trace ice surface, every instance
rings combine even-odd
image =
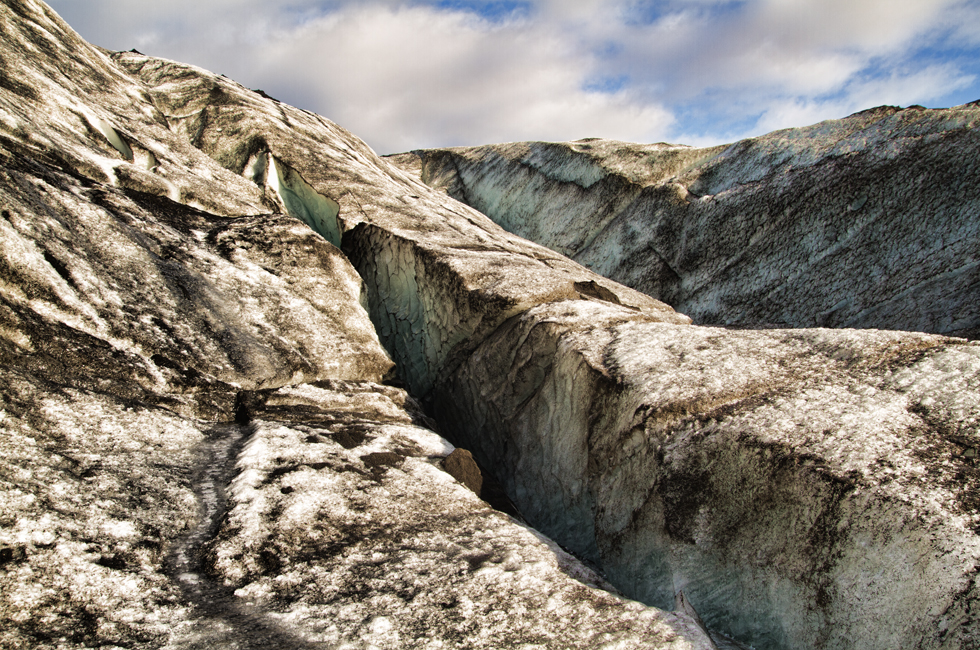
[[[783,130],[729,145],[704,149],[622,143],[602,140],[565,143],[518,143],[414,152],[390,158],[429,183],[481,210],[505,228],[569,256],[597,272],[652,295],[703,324],[783,324],[799,327],[867,327],[947,333],[980,327],[977,256],[979,194],[969,177],[978,149],[973,135],[980,124],[980,109],[973,105],[933,110],[880,108],[805,128]]]
[[[233,221],[195,217],[191,223],[181,222],[195,213],[187,208],[170,208],[170,215],[184,215],[172,221],[158,221],[151,210],[119,191],[106,195],[106,208],[87,202],[77,180],[60,176],[27,181],[46,190],[43,195],[12,188],[8,193],[8,207],[17,214],[0,222],[5,244],[0,261],[5,267],[3,289],[9,300],[44,314],[50,321],[65,324],[145,359],[146,372],[153,376],[159,362],[164,364],[151,384],[178,368],[194,367],[211,376],[246,387],[259,384],[350,377],[380,379],[392,364],[377,340],[361,302],[363,290],[359,277],[341,253],[305,226],[287,217]],[[270,242],[289,243],[285,251],[270,247]],[[7,188],[30,187],[7,179]],[[28,297],[19,287],[28,285],[36,289]],[[209,232],[209,239],[202,241],[194,232]],[[38,195],[46,197],[43,206],[36,205]],[[374,365],[373,378],[362,374]],[[131,224],[139,224],[143,232],[135,233]]]
[[[970,505],[977,478],[971,470],[980,393],[972,385],[980,378],[975,345],[944,349],[942,337],[883,331],[786,330],[740,331],[645,322],[640,314],[626,319],[594,303],[559,303],[530,310],[497,331],[434,390],[435,406],[449,429],[488,466],[493,467],[528,520],[566,546],[600,563],[618,589],[649,604],[667,608],[681,588],[708,625],[755,647],[891,648],[905,646],[931,635],[937,610],[949,612],[944,621],[961,615],[960,591],[971,589],[980,544],[974,530],[978,516]],[[958,640],[973,635],[969,625],[958,630]],[[925,354],[915,365],[903,360]]]
[[[265,406],[253,410],[252,437],[239,456],[229,512],[210,554],[214,568],[239,599],[257,609],[277,603],[270,616],[303,642],[358,645],[366,642],[383,649],[445,647],[451,642],[473,648],[538,647],[710,648],[709,642],[688,618],[647,608],[582,583],[602,584],[602,579],[541,536],[490,508],[434,464],[453,448],[430,431],[412,425],[389,423],[399,392],[388,387],[334,383],[330,388],[303,386],[279,389]],[[288,404],[318,409],[320,424],[275,422]],[[357,430],[357,438],[344,437]]]
[[[38,633],[67,638],[79,636],[78,619],[86,615],[99,620],[103,638],[124,641],[134,635],[159,641],[180,620],[182,609],[175,601],[174,586],[159,573],[160,550],[196,518],[196,504],[189,485],[188,469],[195,464],[195,447],[204,437],[197,424],[165,410],[138,406],[110,397],[62,387],[48,391],[32,378],[7,367],[0,381],[4,416],[0,424],[0,463],[7,480],[0,482],[0,515],[6,523],[0,530],[0,547],[11,550],[14,561],[0,565],[0,646],[14,647]],[[9,468],[18,468],[20,476],[9,474]]]

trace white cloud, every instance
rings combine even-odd
[[[875,58],[894,55],[915,44],[916,37],[943,26],[943,14],[958,0],[763,0],[745,4],[743,9],[718,12],[705,9],[702,2],[684,2],[652,24],[632,27],[624,32],[622,56],[610,63],[617,67],[630,66],[636,78],[666,77],[675,79],[674,90],[683,95],[695,95],[706,87],[734,88],[779,85],[788,93],[821,94],[842,86]]]
[[[326,108],[328,116],[357,133],[363,133],[382,150],[398,150],[447,142],[473,143],[521,139],[574,139],[598,132],[632,138],[667,128],[670,114],[655,104],[635,103],[627,92],[614,95],[583,91],[583,73],[593,67],[590,54],[572,49],[560,34],[521,22],[493,24],[463,14],[438,11],[426,7],[396,8],[374,6],[348,10],[304,26],[266,51],[263,74],[271,78],[288,69],[298,84],[309,71],[295,68],[294,61],[310,61],[318,70],[314,104]]]
[[[333,119],[384,152],[431,146],[527,139],[571,139],[595,135],[641,141],[680,140],[683,132],[696,142],[714,141],[843,115],[879,103],[927,103],[978,87],[976,51],[951,59],[954,48],[980,48],[980,9],[976,0],[533,0],[526,9],[487,20],[471,10],[437,8],[423,0],[172,0],[167,3],[145,0],[53,0],[52,5],[91,41],[117,50],[135,47],[147,53],[195,63]],[[478,1],[456,5],[478,7]]]
[[[867,108],[884,105],[906,106],[925,102],[930,98],[942,95],[950,90],[968,87],[976,81],[975,76],[963,75],[953,66],[936,65],[908,74],[896,72],[886,77],[851,81],[842,93],[830,98],[813,98],[794,96],[772,96],[765,99],[765,110],[749,129],[727,133],[722,140],[731,141],[781,129],[813,124],[824,120],[841,118]],[[697,145],[717,144],[720,140],[715,136],[706,136],[702,134],[688,134],[683,141]]]
[[[968,1],[948,10],[945,15],[945,22],[953,32],[951,41],[961,46],[980,46],[980,2]]]

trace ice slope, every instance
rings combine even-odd
[[[430,183],[485,213],[508,230],[566,254],[599,273],[654,296],[704,324],[781,324],[794,327],[863,327],[947,333],[980,328],[980,191],[976,182],[980,137],[980,107],[974,103],[947,109],[881,107],[804,128],[783,130],[724,146],[701,148],[662,144],[644,145],[594,139],[564,143],[518,143],[414,152],[390,158]]]
[[[183,65],[124,52],[114,58],[147,85],[149,93],[173,125],[224,166],[269,188],[260,170],[268,166],[260,160],[274,160],[276,169],[288,169],[293,187],[305,187],[306,196],[322,197],[324,220],[337,223],[343,249],[366,282],[370,310],[380,336],[410,388],[423,396],[457,346],[472,346],[505,319],[541,302],[571,298],[593,299],[600,287],[618,300],[672,322],[690,321],[660,302],[597,275],[547,249],[508,234],[483,215],[446,197],[387,164],[355,137],[319,116],[288,107],[259,94],[244,92],[232,82]],[[278,179],[279,172],[266,171],[265,179]]]

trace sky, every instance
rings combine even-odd
[[[130,50],[197,65],[334,120],[383,154],[423,148],[531,140],[562,141],[599,137],[646,143],[659,142],[710,145],[836,118],[879,105],[946,107],[980,100],[980,0],[167,0],[48,0],[49,4],[88,41],[113,50]]]

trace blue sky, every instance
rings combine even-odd
[[[571,140],[586,137],[605,137],[640,142],[666,141],[700,145],[727,142],[781,128],[807,125],[883,104],[946,107],[980,99],[980,0],[373,0],[85,0],[52,0],[48,3],[89,41],[111,49],[131,49],[204,67],[334,120],[384,154],[417,148],[525,140]]]

